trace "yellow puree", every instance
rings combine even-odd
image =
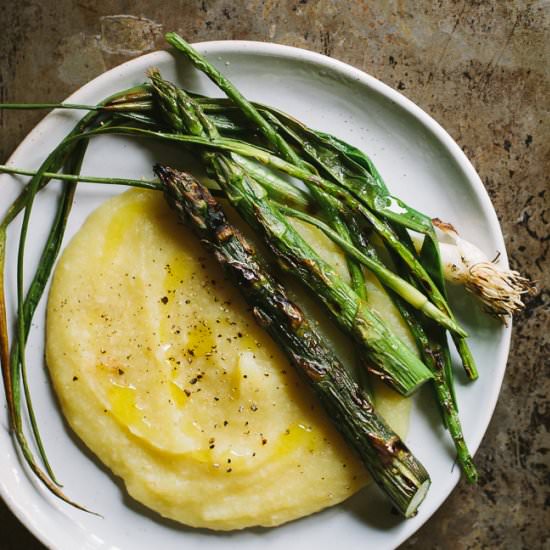
[[[178,224],[159,193],[132,190],[112,199],[93,213],[66,249],[55,273],[48,306],[47,335],[47,361],[64,413],[75,431],[104,464],[123,479],[130,495],[162,515],[193,526],[225,530],[257,525],[274,526],[341,502],[366,484],[367,476],[355,455],[348,449],[277,346],[258,328],[237,291],[224,278],[220,268],[187,229]],[[377,407],[400,434],[406,431],[409,403],[389,391],[378,387]],[[308,239],[345,273],[344,261],[332,244],[316,231],[300,226],[300,230],[308,233]],[[368,287],[373,304],[395,323],[397,318],[371,279]],[[408,337],[403,326],[395,326],[403,338]]]

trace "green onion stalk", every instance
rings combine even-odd
[[[68,498],[62,491],[51,467],[42,441],[32,402],[28,379],[25,348],[35,310],[43,293],[59,251],[76,189],[74,180],[65,182],[54,218],[40,258],[39,266],[26,292],[24,286],[25,245],[35,195],[52,180],[44,174],[56,173],[60,169],[69,171],[74,176],[78,176],[88,141],[73,138],[90,129],[97,127],[103,116],[100,110],[92,110],[82,118],[75,127],[49,155],[9,208],[0,224],[0,357],[4,387],[8,408],[10,425],[26,464],[48,490],[60,499],[81,510],[88,511],[84,507]],[[17,258],[17,313],[14,341],[10,352],[4,279],[7,235],[8,227],[22,210],[23,214]],[[24,399],[31,424],[31,432],[44,468],[38,464],[24,430],[21,409]],[[107,98],[104,103],[133,92],[133,89]]]

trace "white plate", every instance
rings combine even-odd
[[[336,547],[394,548],[410,536],[434,513],[460,479],[450,439],[442,428],[428,390],[416,402],[407,443],[431,473],[433,485],[416,518],[404,520],[390,514],[389,505],[372,486],[342,505],[280,527],[221,534],[187,528],[160,518],[129,499],[120,485],[79,443],[65,425],[43,369],[44,299],[37,313],[28,352],[35,403],[44,439],[54,467],[72,498],[104,514],[102,519],[72,509],[47,495],[22,468],[8,433],[5,408],[0,409],[0,494],[23,523],[49,547],[61,550],[108,548],[132,549],[237,548],[241,549],[270,548],[331,550]],[[201,42],[196,47],[216,65],[251,99],[272,105],[300,118],[313,128],[327,131],[368,152],[393,192],[426,213],[453,223],[466,238],[473,241],[490,255],[500,250],[502,262],[506,262],[504,243],[495,212],[477,174],[456,143],[436,122],[406,98],[365,73],[322,55],[290,47],[254,42]],[[458,290],[452,297],[461,319],[471,336],[471,345],[480,370],[480,380],[468,385],[457,369],[457,391],[467,443],[473,451],[477,450],[492,415],[505,369],[510,331],[481,313],[475,302]],[[114,68],[81,88],[68,101],[90,105],[119,90],[143,82],[146,69],[158,66],[165,77],[196,91],[213,95],[223,95],[202,75],[172,53],[154,52]],[[152,178],[152,162],[174,159],[174,148],[167,152],[157,144],[104,135],[91,143],[82,174]],[[8,162],[19,167],[35,167],[72,127],[80,113],[60,111],[48,115],[27,137]],[[66,243],[94,208],[121,189],[83,184],[79,190],[66,235]],[[28,243],[28,274],[32,272],[54,205],[54,188],[40,196],[33,218]],[[0,181],[2,211],[21,187],[21,180],[4,175]],[[15,225],[8,236],[9,265],[14,266],[17,238]],[[14,296],[14,269],[7,276],[7,293]]]

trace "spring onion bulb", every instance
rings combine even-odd
[[[450,282],[463,285],[466,289],[480,299],[486,311],[504,321],[506,317],[522,310],[524,306],[523,299],[524,294],[531,294],[536,290],[533,282],[516,271],[507,268],[498,262],[498,256],[492,260],[475,245],[461,237],[453,226],[436,218],[432,220],[438,236],[440,250],[445,279]],[[421,247],[423,242],[423,235],[415,233],[410,235],[418,251]]]

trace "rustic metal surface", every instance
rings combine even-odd
[[[135,56],[163,47],[162,32],[176,30],[190,41],[242,39],[278,42],[317,51],[357,66],[401,91],[440,122],[463,148],[476,167],[492,199],[501,222],[513,266],[539,281],[540,293],[529,300],[528,307],[516,322],[508,369],[495,415],[476,458],[481,476],[479,487],[469,487],[463,481],[429,522],[404,545],[404,549],[533,548],[548,547],[549,468],[548,407],[550,339],[549,282],[550,214],[549,210],[550,136],[550,1],[450,0],[300,1],[250,0],[243,2],[224,0],[193,1],[37,0],[0,0],[0,101],[58,101],[101,72]],[[0,113],[0,161],[4,161],[23,137],[44,114],[37,112]],[[42,549],[0,501],[0,549]]]

